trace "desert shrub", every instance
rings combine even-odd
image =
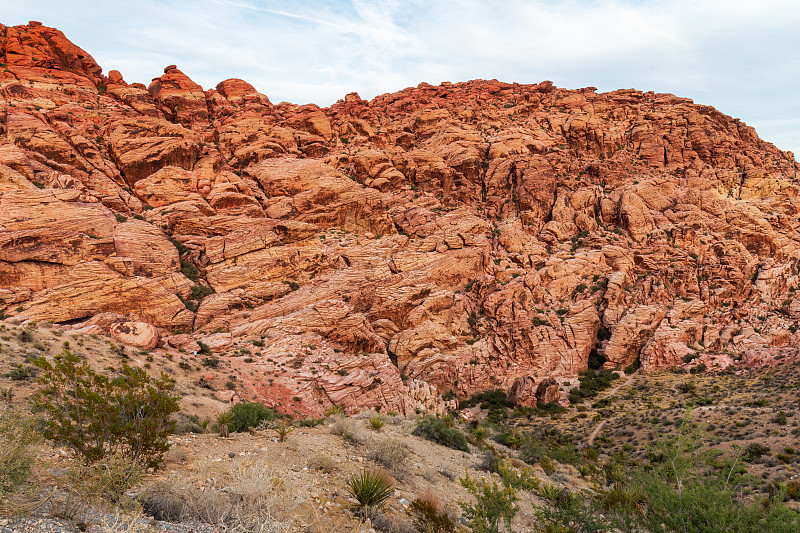
[[[460,403],[461,408],[469,408],[479,404],[482,409],[492,410],[509,408],[513,408],[514,404],[508,400],[506,392],[502,389],[495,389],[474,394],[468,399]]]
[[[170,241],[176,248],[181,255],[190,252],[189,248],[188,248],[182,243],[176,239],[170,239]]]
[[[521,444],[519,455],[522,460],[529,464],[537,464],[546,451],[543,441],[530,433],[527,433],[523,438],[522,446]]]
[[[770,453],[770,447],[755,442],[748,445],[745,449],[742,455],[742,459],[748,462],[752,462],[762,457],[762,456]]]
[[[370,518],[373,530],[382,533],[419,533],[417,529],[413,527],[411,523],[402,515],[391,513],[387,514],[382,509],[371,509],[367,516]]]
[[[533,490],[538,489],[541,483],[539,479],[535,476],[531,467],[517,468],[512,465],[510,461],[504,459],[499,461],[497,465],[496,471],[500,476],[504,484],[520,490]]]
[[[316,418],[310,417],[308,418],[299,419],[294,422],[297,427],[315,427],[324,423],[326,418]]]
[[[640,514],[645,508],[645,499],[638,487],[631,486],[626,483],[621,482],[614,482],[608,490],[603,493],[599,501],[601,507],[606,511],[612,510]]]
[[[591,498],[585,498],[564,489],[550,487],[547,498],[551,501],[551,505],[541,507],[536,510],[537,518],[542,531],[553,531],[597,533],[616,530],[599,513],[599,509],[595,501]]]
[[[604,356],[599,354],[595,348],[592,348],[589,355],[588,364],[588,368],[595,370],[601,369],[606,360]]]
[[[200,301],[214,292],[212,288],[199,285],[194,285],[191,290],[191,294],[190,299]]]
[[[347,418],[337,417],[331,427],[331,433],[356,444],[360,444],[364,442],[364,435],[362,431],[362,427],[353,420]]]
[[[498,472],[499,465],[500,459],[491,448],[484,451],[481,460],[480,469],[484,470],[488,472],[494,473]]]
[[[703,363],[701,363],[697,365],[690,369],[690,373],[693,374],[701,373],[707,371],[707,366]]]
[[[334,473],[336,469],[336,463],[334,459],[328,455],[324,454],[321,454],[314,457],[310,462],[310,466],[325,473],[329,475]]]
[[[253,402],[245,402],[234,405],[229,411],[231,414],[231,419],[228,423],[228,430],[234,432],[243,432],[251,428],[258,427],[264,421],[271,421],[278,417],[276,413],[262,404]]]
[[[487,428],[481,425],[475,425],[471,430],[468,436],[468,441],[475,445],[484,445],[486,439],[489,435],[489,432]]]
[[[187,261],[181,261],[181,273],[188,278],[193,281],[197,281],[199,277],[199,269],[193,264]]]
[[[787,481],[785,488],[785,495],[786,499],[791,500],[800,500],[800,481]]]
[[[564,413],[568,410],[556,402],[549,402],[537,405],[535,412],[540,416],[548,414],[550,415]]]
[[[618,379],[619,375],[616,373],[606,369],[594,370],[590,369],[580,373],[579,378],[580,386],[571,390],[569,394],[570,403],[580,403],[583,399],[594,397],[601,391],[608,388],[612,385],[613,380]]]
[[[128,457],[122,452],[107,455],[100,461],[87,464],[78,463],[71,466],[67,476],[69,481],[70,490],[74,491],[74,497],[84,502],[95,502],[105,500],[118,502],[128,489],[143,479],[145,472],[141,463]]]
[[[207,433],[209,429],[210,418],[201,419],[196,415],[188,415],[181,412],[176,415],[176,425],[174,429],[174,434],[201,433]]]
[[[370,458],[383,466],[395,472],[403,467],[404,462],[408,456],[409,452],[407,446],[401,441],[397,439],[385,439],[373,443],[369,454]]]
[[[409,505],[408,512],[412,518],[412,522],[415,528],[419,531],[427,533],[456,533],[458,530],[452,518],[444,511],[438,498],[429,488],[422,496],[413,500]]]
[[[514,449],[518,449],[522,443],[522,437],[519,431],[515,428],[506,427],[494,437],[495,441],[508,447]]]
[[[35,397],[35,403],[48,417],[43,433],[46,438],[70,447],[87,462],[97,461],[109,454],[122,454],[149,467],[156,467],[162,462],[164,453],[169,449],[168,437],[176,424],[170,417],[179,410],[178,396],[172,393],[175,383],[163,371],[160,378],[151,378],[141,369],[123,365],[121,375],[112,379],[93,371],[85,361],[65,348],[53,363],[41,356],[32,362],[42,371],[39,380],[44,389]]]
[[[544,319],[537,315],[532,318],[532,322],[534,326],[548,326],[550,325],[548,321]]]
[[[687,364],[691,363],[693,361],[698,358],[700,354],[695,352],[691,352],[693,353],[687,353],[683,358],[683,362]]]
[[[382,507],[394,491],[393,483],[390,477],[385,471],[379,470],[369,470],[365,468],[360,474],[355,474],[348,479],[347,484],[348,491],[358,502],[358,508],[360,512],[366,512],[370,509],[378,508]]]
[[[472,504],[467,502],[458,502],[473,533],[500,533],[500,526],[504,523],[506,528],[510,530],[512,520],[519,509],[514,503],[519,500],[513,488],[507,485],[501,485],[494,481],[488,482],[482,478],[474,480],[468,474],[459,480],[465,489],[476,498],[476,502]]]
[[[522,443],[520,447],[520,458],[527,463],[534,464],[538,462],[544,466],[543,460],[556,461],[563,464],[580,465],[580,457],[573,437],[554,428],[546,430],[538,430],[525,433],[522,437]]]
[[[469,449],[466,437],[462,432],[455,428],[449,427],[444,420],[431,416],[425,416],[417,425],[413,431],[412,434],[426,439],[447,447],[469,453]]]
[[[633,374],[635,372],[640,368],[641,368],[641,361],[637,358],[633,363],[625,368],[624,371],[627,375]]]
[[[37,449],[40,441],[32,418],[7,407],[0,409],[0,501],[4,500],[3,496],[12,492],[26,480],[37,453]]]
[[[679,531],[702,532],[731,531],[735,532],[800,531],[800,515],[790,510],[782,503],[783,495],[778,495],[768,502],[743,500],[739,492],[740,484],[744,481],[742,470],[727,462],[719,462],[717,452],[700,445],[695,437],[681,432],[677,438],[671,438],[658,443],[653,463],[647,469],[641,468],[634,475],[635,486],[645,498],[647,511],[639,519],[646,530],[653,531]]]
[[[12,380],[19,381],[25,381],[30,380],[34,378],[39,374],[36,368],[22,365],[16,365],[6,376]]]
[[[276,477],[273,464],[260,460],[248,459],[234,462],[229,471],[219,474],[224,483],[197,484],[198,479],[182,473],[148,486],[141,493],[139,499],[145,511],[156,519],[174,522],[190,521],[206,524],[201,530],[271,533],[288,533],[300,530],[291,515],[304,494],[289,479]]]

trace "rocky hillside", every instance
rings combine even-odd
[[[56,30],[32,21],[28,26],[0,27],[0,311],[18,320],[48,321],[89,333],[103,331],[161,357],[183,351],[239,377],[231,396],[254,398],[301,413],[318,414],[335,403],[353,411],[376,405],[400,412],[444,409],[445,399],[491,388],[513,388],[519,403],[535,404],[537,386],[548,376],[563,382],[587,368],[590,356],[612,368],[640,365],[645,371],[679,365],[756,366],[798,356],[800,236],[798,229],[800,167],[791,153],[778,150],[737,119],[675,95],[627,90],[598,94],[594,88],[565,91],[548,82],[530,85],[483,81],[421,85],[366,101],[353,92],[329,108],[272,102],[243,80],[229,79],[206,91],[172,65],[148,85],[127,82],[114,69],[105,76],[93,58]]]

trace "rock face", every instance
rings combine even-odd
[[[206,92],[172,64],[148,85],[126,82],[117,70],[105,75],[89,54],[69,42],[58,30],[34,23],[0,30],[0,309],[5,315],[104,329],[123,341],[145,348],[203,350],[229,358],[241,385],[236,394],[302,413],[320,413],[334,403],[352,411],[378,405],[401,412],[445,409],[441,394],[504,388],[525,406],[559,400],[558,381],[586,369],[593,351],[610,367],[640,364],[646,371],[704,361],[712,365],[769,365],[774,357],[797,357],[800,277],[800,168],[793,155],[759,139],[751,127],[716,110],[673,95],[624,90],[608,93],[480,80],[412,88],[366,101],[353,92],[329,108],[273,103],[243,80],[228,79]]]

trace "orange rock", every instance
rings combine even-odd
[[[116,312],[118,320],[161,328],[164,343],[194,351],[201,340],[222,356],[249,344],[257,374],[242,384],[248,394],[288,411],[319,415],[334,402],[353,412],[366,407],[441,412],[450,405],[440,395],[503,388],[521,403],[560,401],[559,385],[587,368],[590,352],[606,358],[606,367],[625,367],[638,361],[645,371],[680,365],[690,353],[709,367],[766,366],[800,351],[800,336],[790,332],[799,319],[800,165],[739,120],[673,95],[632,90],[560,89],[550,82],[528,85],[479,80],[412,87],[366,101],[353,92],[329,108],[272,102],[244,80],[228,79],[206,92],[172,64],[148,86],[125,82],[117,70],[105,77],[92,58],[55,30],[35,23],[0,30],[0,50],[10,72],[0,73],[0,312],[67,323]],[[230,357],[232,371],[243,364]]]
[[[115,324],[110,328],[110,332],[116,339],[125,344],[134,346],[145,349],[150,349],[155,347],[159,338],[157,329],[153,326],[146,323],[131,321],[126,321]]]

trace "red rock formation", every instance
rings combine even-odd
[[[0,310],[7,315],[103,328],[133,344],[200,350],[200,342],[229,359],[250,394],[288,410],[318,414],[334,402],[351,410],[380,405],[400,411],[445,408],[440,394],[513,387],[519,403],[558,401],[558,383],[586,368],[593,349],[611,367],[640,363],[646,371],[703,360],[708,367],[769,365],[773,357],[792,357],[800,351],[796,330],[800,304],[794,296],[800,287],[799,166],[793,156],[758,138],[753,128],[714,109],[671,95],[624,90],[601,94],[592,88],[565,91],[546,81],[533,86],[482,80],[419,86],[366,101],[353,92],[329,108],[272,103],[244,80],[228,79],[206,92],[173,65],[146,87],[112,70],[106,79],[93,59],[54,29],[33,23],[0,30]]]

